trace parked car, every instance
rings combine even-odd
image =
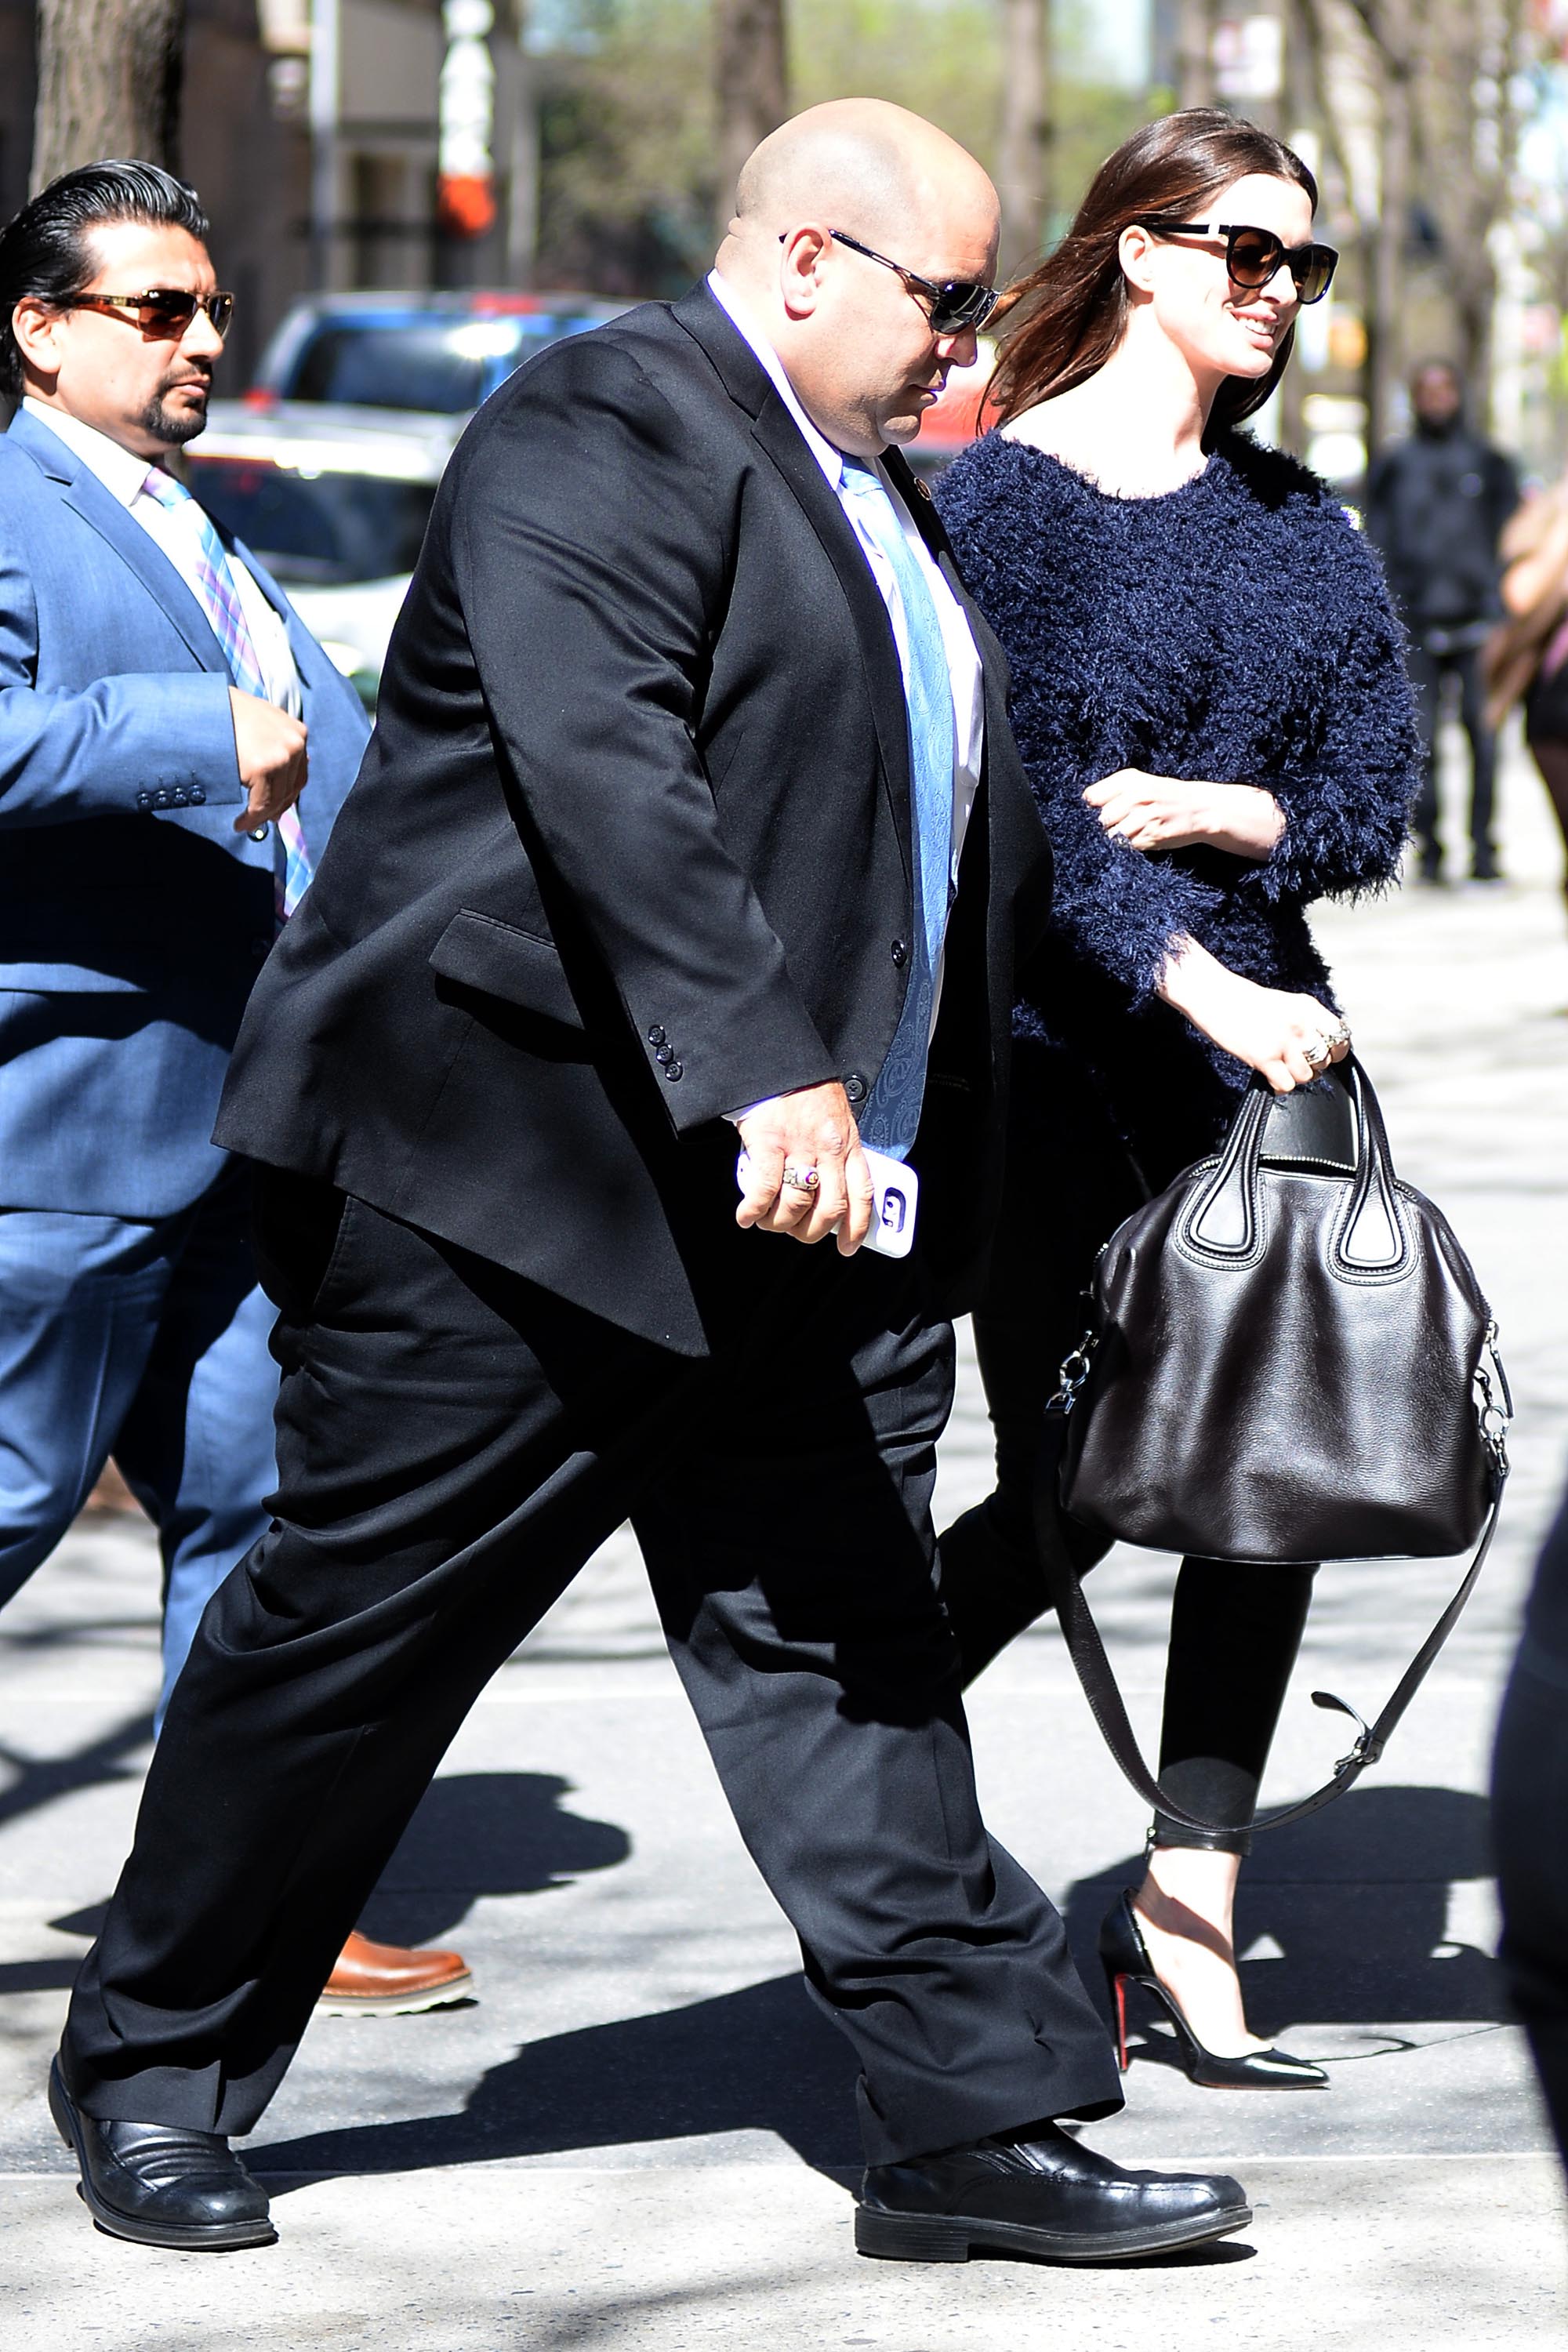
[[[184,454],[190,488],[218,520],[243,540],[272,572],[333,662],[374,709],[387,642],[419,551],[437,484],[464,419],[458,416],[302,403],[279,403],[264,415],[240,402],[213,402],[205,432]]]
[[[619,314],[628,306],[583,295],[468,291],[437,293],[364,292],[311,296],[291,306],[266,349],[247,404],[266,412],[280,402],[323,403],[466,416],[521,365],[546,346]]]

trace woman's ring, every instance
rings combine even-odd
[[[810,1196],[817,1191],[820,1181],[818,1170],[815,1165],[800,1163],[785,1160],[781,1181],[782,1188],[799,1192]]]
[[[1326,1036],[1320,1035],[1314,1045],[1308,1045],[1303,1048],[1303,1057],[1313,1070],[1321,1070],[1329,1064],[1331,1055],[1331,1041]]]

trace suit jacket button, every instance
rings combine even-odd
[[[667,1044],[661,1044],[655,1049],[655,1061],[662,1066],[667,1067],[674,1063],[677,1058],[673,1049]]]
[[[205,789],[198,786],[193,786],[189,793],[189,800],[192,804],[198,805],[204,805],[206,798]]]
[[[135,796],[136,806],[142,811],[150,810],[153,804],[151,793],[144,789],[138,791]]]
[[[671,1083],[680,1080],[683,1074],[683,1065],[677,1059],[672,1059],[663,1066],[663,1076]]]
[[[891,944],[890,951],[892,963],[896,969],[902,970],[909,960],[909,949],[902,940],[895,940]]]
[[[656,1024],[650,1026],[647,1034],[648,1044],[655,1047],[663,1046],[667,1042],[667,1031],[660,1025]]]
[[[867,1092],[866,1081],[860,1074],[851,1072],[846,1078],[844,1082],[847,1097],[852,1103],[858,1103],[865,1098]]]

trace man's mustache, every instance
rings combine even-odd
[[[164,378],[159,388],[160,396],[177,389],[198,383],[210,390],[214,373],[212,365],[193,362],[186,371],[177,375],[172,374]]]

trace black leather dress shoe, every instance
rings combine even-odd
[[[1231,2233],[1252,2219],[1242,2188],[1231,2178],[1130,2172],[1046,2122],[1015,2137],[993,2137],[941,2153],[867,2169],[856,2217],[856,2249],[866,2255],[910,2261],[963,2262],[974,2252],[1010,2252],[1049,2263],[1089,2263],[1121,2260],[1192,2246]]]
[[[65,2088],[58,2060],[51,2066],[48,2088],[49,2108],[63,2140],[73,2148],[81,2169],[80,2194],[100,2230],[137,2243],[186,2250],[224,2251],[276,2242],[266,2195],[222,2136],[155,2124],[101,2120],[82,2113]]]

